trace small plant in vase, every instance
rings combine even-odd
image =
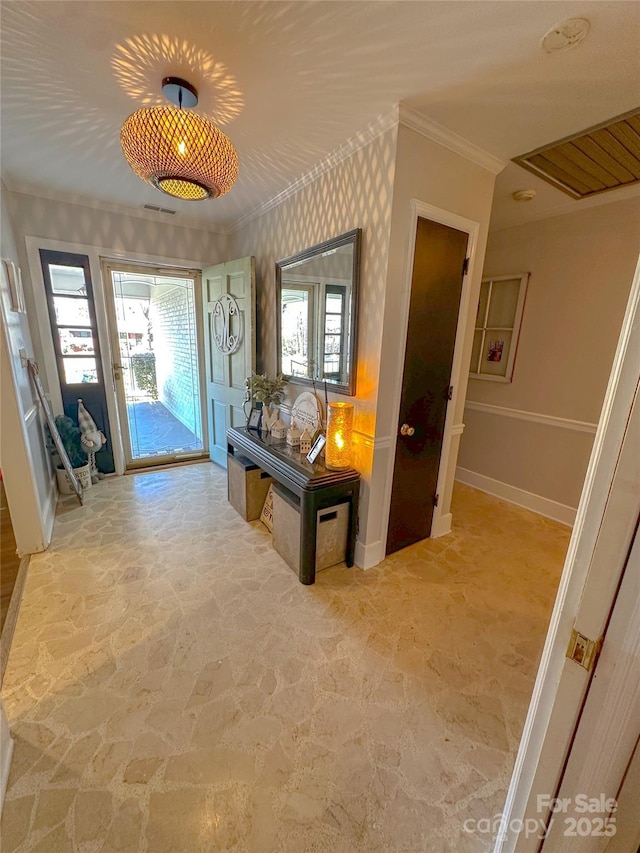
[[[282,374],[278,374],[273,380],[265,374],[254,374],[246,381],[251,400],[262,406],[263,414],[262,418],[263,428],[269,430],[273,422],[278,418],[279,412],[277,408],[272,409],[272,405],[281,403],[284,395],[287,382]]]

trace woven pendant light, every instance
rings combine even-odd
[[[178,78],[164,78],[163,89],[167,97],[178,99],[179,107],[166,106],[139,109],[126,119],[121,130],[121,144],[124,155],[136,175],[146,182],[166,193],[179,199],[196,200],[220,197],[231,189],[238,175],[238,158],[236,150],[227,136],[212,122],[183,107],[183,103],[193,105],[197,102],[197,94],[194,88]]]

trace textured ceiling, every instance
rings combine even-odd
[[[636,107],[640,99],[640,18],[636,2],[489,2],[277,2],[52,2],[2,1],[1,43],[2,174],[9,187],[137,208],[149,203],[178,209],[171,221],[196,221],[207,227],[226,228],[289,186],[335,149],[402,102],[496,156],[507,159]],[[125,118],[143,103],[161,103],[160,80],[169,73],[187,78],[200,90],[199,110],[218,122],[236,145],[240,159],[240,178],[229,194],[218,200],[199,203],[177,202],[142,183],[131,171],[120,153],[119,128]],[[592,30],[585,44],[564,54],[546,55],[538,43],[548,29],[568,16],[587,16]],[[496,214],[508,223],[511,203],[496,201]],[[523,187],[531,178],[521,170]]]

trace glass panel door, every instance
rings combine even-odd
[[[109,271],[112,292],[113,350],[118,359],[112,365],[118,401],[126,463],[129,468],[182,460],[206,455],[201,406],[201,391],[194,276],[186,273],[163,274],[139,268],[110,266]]]
[[[96,455],[96,464],[99,472],[108,473],[115,471],[111,443],[110,427],[107,410],[106,396],[97,327],[89,260],[86,255],[40,249],[40,256],[63,405],[65,413],[77,423],[78,402],[80,398],[98,427],[106,435],[107,443]]]

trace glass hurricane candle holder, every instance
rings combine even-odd
[[[352,440],[354,408],[353,403],[333,402],[328,404],[327,435],[327,441],[325,449],[325,466],[331,470],[341,470],[351,467]]]

